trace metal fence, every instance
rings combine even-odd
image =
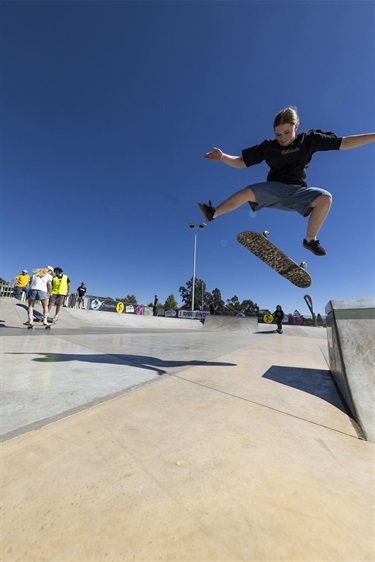
[[[15,297],[15,285],[8,283],[0,283],[0,297]],[[75,308],[77,299],[75,294],[70,294],[72,295],[67,296],[64,306],[71,308]],[[27,300],[26,295],[24,291],[22,291],[21,296],[19,300],[22,302],[26,302]],[[86,298],[84,302],[86,308]]]
[[[15,286],[9,283],[0,283],[0,297],[14,297],[15,295]],[[26,300],[26,295],[24,291],[22,291],[21,294],[21,299],[20,297],[21,302],[25,302]]]

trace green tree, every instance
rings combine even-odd
[[[192,288],[193,278],[186,282],[186,286],[180,286],[179,290],[183,303],[182,309],[191,310],[192,296]],[[202,295],[205,302],[204,292],[205,294],[205,284],[202,279],[196,278],[195,280],[194,303],[194,310],[201,310],[202,306]]]
[[[240,301],[239,300],[237,295],[234,295],[231,299],[227,299],[226,302],[226,308],[227,312],[231,315],[234,315],[242,310]]]
[[[180,296],[183,303],[182,308],[186,310],[191,309],[191,281],[187,281],[186,286],[180,286],[179,289]]]
[[[169,295],[165,302],[164,306],[165,310],[176,310],[178,307],[178,303],[177,303],[173,294]]]
[[[215,288],[212,292],[212,303],[216,312],[224,312],[225,310],[225,304],[222,298],[221,291],[217,288]]]
[[[257,313],[259,309],[256,303],[249,299],[242,301],[241,306],[241,311],[246,314],[257,314]]]

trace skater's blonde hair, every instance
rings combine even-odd
[[[299,124],[299,119],[297,111],[297,108],[293,106],[290,106],[281,110],[276,116],[274,120],[274,127],[285,124],[295,125],[298,126]]]
[[[46,274],[50,272],[52,270],[49,268],[40,268],[33,271],[33,274],[41,278],[43,278]]]

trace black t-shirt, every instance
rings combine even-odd
[[[282,147],[276,139],[272,140],[268,139],[264,141],[260,144],[243,150],[242,155],[245,165],[248,167],[265,161],[270,168],[266,181],[275,181],[287,184],[302,186],[307,186],[306,179],[306,171],[310,163],[313,154],[318,151],[339,150],[342,139],[331,132],[324,132],[318,129],[303,132],[297,135],[294,141],[286,147]]]
[[[77,288],[77,292],[79,296],[80,297],[81,297],[85,296],[86,292],[86,287],[83,287],[81,286]]]

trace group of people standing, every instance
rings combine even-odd
[[[53,322],[57,322],[59,315],[62,306],[64,306],[66,298],[71,295],[70,279],[63,271],[60,267],[45,266],[45,268],[41,268],[34,270],[32,277],[29,276],[27,270],[22,270],[21,274],[11,280],[17,280],[17,284],[15,288],[14,296],[19,299],[21,298],[21,293],[25,292],[28,303],[28,319],[27,324],[32,325],[34,320],[34,307],[37,300],[41,301],[43,312],[43,324],[48,326],[48,316],[53,306],[56,306]],[[76,294],[78,308],[85,308],[84,303],[84,299],[86,292],[85,284],[83,281],[77,289]]]

